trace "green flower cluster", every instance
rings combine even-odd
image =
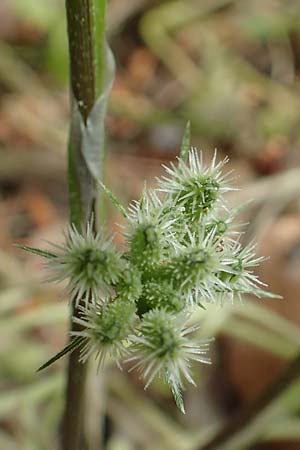
[[[90,356],[95,356],[101,366],[108,354],[118,362],[127,361],[131,367],[140,370],[147,386],[158,376],[163,378],[170,386],[179,407],[184,410],[181,391],[185,380],[193,384],[192,365],[194,361],[208,363],[208,341],[198,341],[193,335],[195,328],[186,326],[191,314],[198,306],[203,307],[208,302],[232,302],[236,299],[241,300],[243,294],[262,295],[261,283],[253,272],[253,268],[259,264],[263,258],[256,258],[254,244],[243,247],[239,240],[240,234],[233,226],[235,211],[229,213],[224,196],[233,189],[231,175],[222,173],[228,159],[218,162],[216,154],[208,167],[203,163],[202,154],[193,149],[187,150],[185,142],[178,163],[165,168],[166,174],[159,180],[157,189],[145,189],[140,199],[132,203],[126,212],[108,189],[103,187],[126,218],[125,233],[126,251],[121,253],[103,231],[94,232],[90,223],[82,233],[72,227],[67,232],[64,246],[55,246],[56,253],[39,252],[49,258],[49,264],[55,281],[68,280],[67,295],[80,308],[81,316],[73,319],[80,325],[80,331],[73,332],[81,349],[81,359],[84,363]]]

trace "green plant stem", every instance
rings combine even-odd
[[[254,403],[234,416],[232,420],[222,428],[217,433],[211,440],[198,450],[225,450],[237,447],[234,444],[235,439],[262,413],[266,410],[269,405],[279,398],[279,397],[285,390],[300,374],[300,353],[297,354],[288,365],[270,385],[263,392]]]
[[[90,0],[73,1],[67,0],[67,14],[70,58],[70,74],[71,88],[77,102],[84,121],[86,122],[88,115],[92,108],[96,97],[95,70],[94,44],[93,33],[93,22],[92,5]]]
[[[72,106],[72,111],[76,110],[80,113],[83,123],[86,124],[90,113],[98,97],[101,93],[104,72],[105,18],[106,0],[66,0],[66,8],[70,61],[70,83]],[[80,123],[74,120],[73,113],[70,130],[68,155],[69,165],[68,171],[69,185],[70,220],[73,225],[79,229],[96,215],[97,188],[93,179],[86,166],[81,150],[81,138]],[[75,349],[69,356],[66,393],[66,402],[62,428],[62,450],[79,450],[83,434],[83,425],[85,390],[87,371],[87,365],[79,362],[79,349]],[[70,327],[73,332],[81,327],[71,321]],[[79,312],[77,308],[73,307],[72,316],[78,316]]]

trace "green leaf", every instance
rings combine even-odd
[[[188,121],[185,129],[183,137],[181,146],[180,157],[182,160],[186,160],[188,153],[190,149],[191,131],[191,126],[190,121]]]
[[[38,249],[33,247],[16,244],[14,245],[18,248],[26,251],[49,259],[55,258],[58,256],[46,250]]]
[[[114,79],[115,69],[115,64],[113,55],[108,45],[102,38],[103,56],[101,63],[102,71],[101,77],[97,81],[103,85],[100,90],[100,94],[96,100],[85,124],[77,107],[77,113],[79,113],[80,131],[81,132],[80,151],[85,161],[87,167],[90,173],[95,180],[101,180],[103,177],[103,167],[105,140],[105,133],[104,126],[106,114],[107,103]]]
[[[45,363],[37,369],[37,372],[43,370],[51,365],[63,356],[72,351],[76,348],[82,345],[85,339],[84,337],[78,336],[78,337],[74,339],[65,347],[59,352],[51,358]]]
[[[99,180],[99,184],[100,184],[104,191],[110,199],[111,201],[116,207],[123,216],[125,218],[127,217],[127,213],[126,210],[114,194],[100,181]]]

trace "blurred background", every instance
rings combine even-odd
[[[88,387],[89,408],[86,417],[89,449],[96,450],[102,438],[108,450],[199,450],[215,427],[252,402],[283,368],[298,350],[300,339],[300,201],[300,0],[196,0],[174,1],[136,0],[109,0],[108,37],[117,62],[117,72],[110,99],[107,127],[106,183],[126,204],[139,196],[145,180],[151,185],[162,171],[161,164],[176,159],[186,121],[191,120],[193,145],[203,150],[208,160],[216,147],[220,157],[230,156],[230,166],[238,175],[237,184],[244,188],[230,199],[234,206],[251,198],[253,203],[241,219],[249,222],[243,238],[245,243],[256,237],[259,253],[271,257],[260,269],[259,276],[284,300],[248,299],[244,305],[218,307],[210,306],[196,318],[202,322],[201,335],[216,337],[212,351],[213,366],[195,369],[198,387],[186,389],[185,396],[187,413],[184,417],[177,410],[165,386],[158,382],[145,393],[139,377],[110,367],[100,376],[92,371]],[[57,435],[63,404],[65,358],[44,372],[36,373],[36,368],[65,345],[68,326],[67,302],[59,301],[61,287],[43,282],[47,275],[39,258],[14,248],[13,243],[42,247],[44,240],[57,241],[68,220],[66,169],[66,150],[68,127],[68,60],[64,3],[58,0],[1,0],[0,7],[0,382],[0,448],[4,450],[54,450],[58,448]],[[233,449],[300,450],[300,383],[295,381],[254,427],[250,426]],[[105,218],[112,230],[121,219],[108,203]]]

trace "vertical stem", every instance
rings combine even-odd
[[[101,93],[104,69],[105,19],[106,0],[66,0],[66,9],[68,32],[70,63],[70,81],[72,112],[76,109],[79,113],[85,126],[96,100]],[[97,191],[94,180],[89,172],[81,152],[81,137],[80,122],[74,119],[74,113],[72,115],[69,138],[68,158],[69,162],[68,174],[69,184],[70,222],[79,229],[96,214],[95,210]],[[63,417],[61,450],[80,450],[83,433],[83,424],[86,376],[87,378],[87,365],[79,362],[79,350],[75,349],[69,356],[67,379],[65,412]],[[77,330],[81,327],[71,321],[70,330]],[[79,316],[78,309],[73,306],[72,316]]]
[[[66,0],[66,5],[68,29],[69,48],[70,58],[70,75],[71,89],[78,104],[79,110],[85,122],[94,104],[96,96],[96,76],[95,69],[96,65],[95,50],[95,44],[93,0]]]

